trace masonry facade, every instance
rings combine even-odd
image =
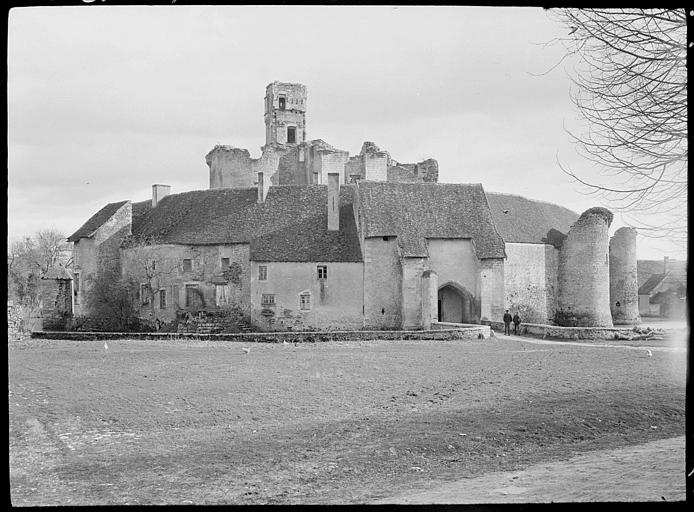
[[[110,203],[94,215],[68,239],[74,242],[75,259],[74,292],[76,314],[90,314],[86,294],[95,275],[105,272],[138,284],[137,310],[142,318],[165,323],[201,311],[244,318],[248,324],[262,330],[367,329],[428,329],[433,322],[475,323],[500,321],[506,308],[518,311],[526,322],[611,326],[613,313],[625,318],[624,309],[611,304],[618,293],[620,304],[629,304],[629,320],[636,322],[631,271],[620,266],[635,245],[635,236],[621,236],[611,246],[607,237],[612,214],[593,208],[580,216],[557,205],[511,195],[486,192],[481,184],[438,184],[438,163],[433,159],[411,164],[399,163],[372,142],[365,142],[355,157],[319,139],[308,140],[306,120],[307,93],[304,85],[273,82],[266,87],[264,120],[267,139],[259,159],[253,159],[246,149],[217,145],[204,157],[209,167],[209,189],[173,194],[167,185],[153,185],[151,201]]]

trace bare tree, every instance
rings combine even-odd
[[[8,275],[8,296],[17,298],[22,302],[35,302],[37,298],[38,280],[51,270],[58,267],[69,268],[72,262],[71,252],[71,246],[64,235],[58,231],[50,229],[37,232],[32,236],[27,236],[20,240],[16,240],[9,244],[7,253]]]
[[[575,86],[571,91],[571,98],[588,125],[586,133],[569,133],[571,140],[576,143],[580,153],[598,166],[601,177],[594,181],[583,178],[559,162],[561,169],[581,185],[584,192],[601,196],[612,210],[624,212],[628,220],[644,235],[654,237],[667,237],[681,244],[687,241],[687,77],[686,62],[687,42],[686,11],[662,9],[561,9],[550,12],[567,27],[568,35],[557,40],[565,49],[564,58],[575,58],[574,68],[569,73]]]

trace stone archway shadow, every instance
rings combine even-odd
[[[464,323],[468,324],[479,323],[479,313],[476,314],[476,302],[473,294],[459,283],[453,281],[449,281],[438,287],[438,320],[442,322]]]

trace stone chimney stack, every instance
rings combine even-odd
[[[165,197],[169,195],[171,190],[171,186],[162,184],[152,184],[152,208],[156,207],[159,202]]]
[[[258,191],[258,197],[257,202],[260,203],[264,203],[266,195],[266,191],[264,183],[264,173],[262,172],[258,172],[258,179],[257,183]]]
[[[669,257],[665,256],[664,258],[663,265],[663,272],[664,274],[668,272],[668,269]]]
[[[340,204],[339,200],[340,186],[339,181],[340,177],[340,173],[328,173],[328,231],[339,231],[340,228],[339,223]]]

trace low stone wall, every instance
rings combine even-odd
[[[625,327],[604,328],[600,327],[566,327],[537,324],[521,324],[521,334],[531,334],[563,339],[615,339],[633,334],[635,329],[631,326]]]
[[[61,332],[37,331],[32,333],[32,338],[39,339],[72,340],[94,340],[125,339],[148,340],[200,340],[242,342],[280,343],[285,342],[292,343],[342,341],[405,340],[479,340],[479,334],[484,332],[484,326],[475,325],[471,328],[444,329],[409,331],[368,331],[296,332],[277,332],[230,334],[170,333],[155,332],[139,333],[100,332]],[[488,332],[485,337],[490,337]]]
[[[489,338],[491,335],[491,329],[489,325],[455,323],[449,322],[432,322],[431,327],[432,330],[465,330],[466,333],[473,337],[479,338],[481,334],[483,338]]]

